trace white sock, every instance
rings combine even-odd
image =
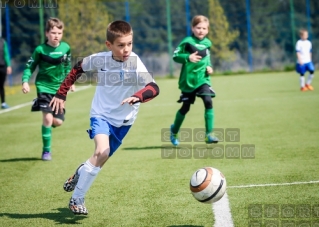
[[[81,168],[80,171],[80,176],[77,184],[73,193],[72,198],[83,198],[86,196],[85,195],[91,186],[96,177],[99,172],[101,168],[99,167],[97,167],[90,163],[88,159]]]
[[[81,175],[81,173],[84,167],[85,163],[86,162],[82,163],[80,167],[78,169],[78,174]]]
[[[313,77],[314,79],[314,74],[309,74],[307,81],[307,84],[310,85],[312,81]]]
[[[305,80],[304,76],[300,76],[300,86],[301,88],[305,87]]]

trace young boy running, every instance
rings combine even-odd
[[[46,23],[46,35],[47,39],[46,42],[36,47],[31,57],[28,61],[22,77],[22,92],[25,94],[30,91],[29,80],[38,65],[39,69],[35,80],[35,84],[37,91],[37,96],[32,106],[31,111],[42,111],[42,125],[41,127],[43,147],[42,152],[42,160],[47,161],[51,160],[51,151],[52,127],[56,127],[61,126],[64,120],[64,113],[54,114],[49,104],[62,82],[71,69],[70,62],[71,53],[70,52],[70,46],[66,43],[61,41],[63,34],[64,25],[62,21],[57,18],[50,18]],[[71,91],[74,91],[74,87],[71,87]]]
[[[10,75],[12,72],[11,64],[10,60],[10,56],[7,43],[3,38],[0,38],[0,93],[1,105],[1,109],[5,109],[9,108],[9,106],[5,101],[5,83],[7,75]]]
[[[300,38],[301,39],[297,41],[296,46],[297,62],[296,66],[296,70],[300,75],[300,89],[301,91],[314,90],[313,86],[311,84],[312,80],[313,80],[315,68],[312,62],[312,45],[310,41],[308,39],[308,34],[307,30],[301,29],[299,32]],[[309,71],[309,75],[306,84],[304,74],[308,71]]]
[[[190,109],[190,105],[195,103],[196,95],[203,100],[205,111],[204,115],[206,132],[205,143],[217,143],[218,139],[212,135],[214,124],[214,113],[212,101],[212,98],[215,97],[215,93],[211,87],[210,76],[208,75],[214,73],[210,59],[210,48],[212,44],[210,40],[206,36],[208,33],[209,25],[209,21],[207,17],[199,15],[192,18],[192,35],[183,39],[174,52],[173,60],[178,63],[182,63],[182,67],[179,79],[179,88],[181,91],[180,99],[178,101],[179,103],[183,103],[181,108],[177,111],[174,122],[171,126],[171,133],[170,137],[171,143],[175,146],[179,145],[178,133],[184,120],[185,116]]]
[[[108,25],[106,33],[106,45],[110,51],[108,52],[102,52],[86,57],[75,65],[67,77],[61,85],[57,93],[50,103],[56,114],[63,111],[64,105],[69,88],[84,72],[97,71],[97,82],[95,94],[93,98],[90,115],[90,123],[91,129],[88,130],[89,136],[95,143],[95,150],[92,156],[78,167],[75,172],[63,185],[64,190],[68,192],[74,191],[69,203],[70,210],[75,214],[88,214],[84,201],[85,196],[97,175],[107,160],[111,157],[121,144],[123,139],[136,119],[140,104],[148,101],[159,95],[159,88],[146,68],[138,56],[132,52],[133,42],[133,31],[131,25],[124,21],[114,21]]]

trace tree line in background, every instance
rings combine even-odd
[[[116,19],[128,20],[132,24],[134,32],[134,51],[142,56],[158,56],[168,52],[168,42],[166,4],[165,0],[152,1],[148,0],[134,0],[122,1],[106,0],[96,1],[74,0],[57,0],[57,8],[52,9],[44,8],[44,21],[53,15],[63,20],[66,26],[63,39],[71,45],[73,57],[79,57],[107,49],[104,44],[106,27],[109,22]],[[294,52],[293,33],[297,41],[298,37],[297,30],[302,27],[307,29],[306,0],[293,0],[294,11],[293,18],[296,31],[292,31],[292,18],[290,0],[250,0],[250,12],[252,45],[255,62],[261,61],[269,67],[275,66],[276,61],[282,63],[294,61]],[[194,15],[202,14],[210,18],[210,29],[209,38],[213,41],[212,56],[214,65],[221,66],[227,62],[233,62],[235,58],[248,59],[248,42],[246,0],[189,0],[189,21]],[[10,9],[10,24],[11,48],[12,59],[23,66],[36,46],[40,44],[39,9],[26,7],[19,8],[14,5],[16,1],[9,1]],[[174,49],[186,35],[188,23],[187,19],[186,0],[175,0],[170,2],[170,10],[172,34],[172,45]],[[309,0],[311,12],[310,17],[311,29],[310,34],[314,47],[316,46],[319,29],[316,25],[319,20],[319,0]],[[5,24],[5,12],[2,7],[2,25]],[[6,38],[6,27],[2,26],[2,35]]]

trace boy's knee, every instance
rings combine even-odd
[[[104,162],[108,159],[110,151],[110,149],[108,148],[106,149],[96,149],[95,154],[94,154],[96,157],[99,163],[100,162]]]
[[[309,70],[310,74],[314,74],[314,70],[310,70],[310,72]]]
[[[204,96],[203,99],[204,104],[205,108],[205,109],[209,109],[213,108],[213,105],[211,96]]]
[[[190,105],[191,104],[187,103],[184,102],[180,110],[179,109],[180,114],[185,115],[187,114],[190,109]]]
[[[52,126],[54,127],[58,127],[62,125],[63,124],[63,120],[55,118],[54,118]]]

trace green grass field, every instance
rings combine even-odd
[[[235,226],[249,226],[254,222],[262,223],[289,221],[296,223],[319,223],[319,218],[314,211],[318,208],[318,183],[242,188],[235,188],[233,186],[277,183],[306,182],[319,180],[318,174],[319,146],[319,78],[314,78],[313,85],[316,91],[300,93],[298,76],[294,72],[284,73],[255,74],[232,76],[219,76],[211,78],[217,95],[214,100],[215,116],[215,128],[240,128],[240,141],[235,144],[255,144],[255,159],[249,159],[162,159],[162,147],[170,144],[161,141],[161,130],[170,126],[180,105],[176,101],[179,96],[176,79],[157,79],[161,92],[157,98],[141,106],[138,118],[119,149],[103,168],[86,196],[86,204],[89,211],[89,216],[74,216],[67,208],[71,193],[64,192],[62,188],[63,183],[81,162],[85,161],[93,153],[94,143],[89,138],[85,130],[89,128],[89,110],[94,91],[93,87],[69,95],[66,105],[67,111],[66,120],[63,126],[53,130],[53,161],[44,163],[41,159],[41,113],[30,113],[30,106],[0,114],[1,135],[0,140],[0,226],[122,226],[191,227],[214,226],[214,217],[211,205],[198,203],[191,195],[189,189],[189,180],[194,171],[201,167],[210,166],[217,168],[226,175],[231,213]],[[204,108],[201,100],[197,99],[187,116],[183,127],[192,129],[204,127]],[[6,102],[12,106],[32,101],[35,96],[34,88],[28,96],[21,94],[18,88],[11,88]],[[250,208],[258,206],[264,207],[263,216],[254,219],[249,213]],[[266,217],[266,207],[270,205],[276,206],[282,210],[271,218]],[[288,205],[295,207],[295,215],[284,217],[283,206]],[[304,217],[297,211],[302,205],[312,208],[313,213]],[[223,142],[219,144],[226,145],[230,143]]]

